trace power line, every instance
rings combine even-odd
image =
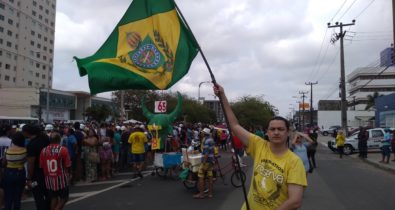
[[[319,78],[315,80],[320,81],[322,78],[328,71],[332,66],[336,60],[337,56],[339,55],[340,49],[338,49],[334,57],[333,58],[331,63],[324,72],[321,76],[322,77],[317,77]]]
[[[354,0],[351,4],[346,10],[343,14],[338,20],[341,20],[346,13],[350,10],[353,5],[357,0]]]
[[[348,0],[345,0],[338,10],[337,11],[334,16],[333,16],[329,22],[332,22],[333,20],[336,16],[341,10],[347,1]]]
[[[318,62],[321,60],[321,61],[324,60],[325,57],[329,46],[329,42],[327,46],[323,57],[322,60],[320,58],[323,47],[328,29],[327,27],[322,41],[321,44],[320,48],[319,53],[316,58],[315,63],[312,70],[310,74],[311,76],[311,78],[313,78],[315,74],[315,72],[319,72],[320,68],[322,62]],[[317,67],[318,64],[318,69]]]
[[[371,4],[376,0],[372,0],[359,14],[355,17],[353,18],[356,19],[364,12],[365,12],[365,10],[371,6]]]

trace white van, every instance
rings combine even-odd
[[[382,142],[381,142],[384,138],[384,134],[385,132],[383,128],[372,128],[374,129],[369,129],[367,130],[369,134],[369,138],[367,142],[368,150],[378,150],[382,146]],[[347,137],[344,146],[344,154],[348,155],[353,153],[354,152],[358,151],[358,136],[359,132],[355,132],[352,136]],[[336,150],[336,146],[335,139],[330,139],[332,140],[328,141],[328,146],[331,150],[335,151]]]

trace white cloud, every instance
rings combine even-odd
[[[264,95],[264,99],[279,108],[281,114],[286,115],[289,111],[289,104],[296,104],[294,97],[300,91],[310,90],[305,82],[318,80],[319,84],[314,86],[314,105],[321,99],[337,99],[339,74],[339,56],[334,60],[339,48],[339,44],[329,45],[330,36],[339,30],[327,29],[327,25],[344,1],[340,0],[327,1],[323,0],[300,0],[296,1],[282,0],[213,0],[176,0],[201,46],[219,83],[224,85],[229,98],[235,99],[244,95]],[[54,74],[54,87],[60,89],[89,91],[86,77],[80,79],[75,62],[71,62],[73,56],[84,57],[89,56],[95,52],[107,38],[126,10],[131,1],[86,0],[82,1],[68,0],[58,2],[56,28]],[[391,7],[391,1],[375,1],[357,20],[356,25],[345,30],[356,32],[355,38],[363,41],[345,42],[346,74],[358,67],[365,66],[379,58],[379,52],[392,43]],[[192,64],[189,74],[171,88],[171,92],[178,90],[196,98],[198,93],[198,84],[203,81],[211,81],[210,75],[199,54]],[[343,17],[341,21],[348,23],[360,13],[369,2],[365,1],[357,1]],[[201,86],[201,96],[212,99],[212,89],[207,83]],[[381,40],[368,40],[361,32],[376,32],[387,31],[384,35],[371,37]],[[337,21],[350,5],[351,1],[345,5],[332,22]],[[325,31],[327,31],[320,56],[318,57]],[[109,97],[110,93],[102,94]]]

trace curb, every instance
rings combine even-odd
[[[392,168],[384,164],[378,162],[374,160],[367,159],[363,159],[350,155],[347,156],[355,159],[360,159],[362,161],[375,167],[389,172],[395,174],[395,168]],[[328,145],[323,142],[320,142],[322,146],[324,146],[329,149]]]
[[[395,174],[395,169],[387,166],[386,165],[372,160],[366,159],[361,159],[362,161],[371,165],[377,168],[379,168]]]

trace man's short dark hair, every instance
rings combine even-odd
[[[52,134],[51,132],[50,141],[52,143],[59,143],[61,141],[61,137],[59,133],[57,132],[53,132]]]
[[[22,131],[28,134],[33,135],[38,135],[40,132],[40,127],[36,125],[28,124],[27,124],[23,126]]]
[[[288,120],[283,117],[279,116],[275,116],[269,120],[268,125],[269,125],[271,121],[276,120],[283,121],[285,124],[288,131],[290,128],[290,124]]]
[[[79,130],[80,128],[80,122],[75,122],[74,124],[74,128],[75,130]]]
[[[13,144],[19,147],[24,147],[25,145],[25,138],[22,133],[23,132],[16,132],[12,137],[12,144]]]

